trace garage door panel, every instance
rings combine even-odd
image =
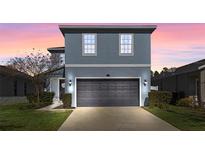
[[[139,80],[137,79],[81,79],[77,80],[77,100],[78,106],[135,106],[139,105]]]

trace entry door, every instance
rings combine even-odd
[[[77,106],[138,106],[139,104],[139,79],[78,79],[77,82]]]
[[[59,79],[59,91],[60,101],[61,99],[62,101],[63,95],[65,92],[65,79]]]

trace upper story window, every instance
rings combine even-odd
[[[125,56],[130,56],[134,55],[133,48],[133,34],[120,34],[120,55]]]
[[[82,37],[82,41],[83,51],[82,55],[85,56],[96,56],[97,54],[96,48],[97,44],[97,39],[96,34],[92,34],[88,33],[87,34],[83,34]]]

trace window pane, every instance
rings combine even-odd
[[[91,40],[91,43],[94,44],[95,44],[95,39]]]
[[[84,38],[87,39],[88,39],[88,35],[84,35]]]

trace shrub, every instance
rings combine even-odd
[[[152,107],[157,106],[158,103],[157,98],[157,91],[151,91],[151,93],[150,91],[148,95],[149,99],[149,107]]]
[[[193,105],[193,98],[189,97],[185,97],[187,98],[183,98],[177,101],[177,105],[179,106],[190,107]]]
[[[185,93],[182,91],[181,91],[177,93],[177,98],[178,100],[182,98],[185,98]]]
[[[66,108],[67,108],[71,107],[72,97],[73,96],[69,93],[65,93],[64,95],[63,93],[63,100],[62,98],[63,103],[63,107]]]
[[[178,98],[178,96],[177,92],[172,92],[172,96],[171,103],[169,104],[176,105]]]
[[[38,102],[37,101],[37,97],[33,94],[28,94],[27,97],[28,101],[30,104]]]
[[[54,92],[44,92],[40,94],[40,102],[45,103],[52,103],[53,102]]]
[[[40,103],[50,103],[51,104],[53,100],[54,94],[53,92],[44,92],[39,95],[39,99]],[[33,94],[29,94],[28,96],[27,94],[27,98],[30,104],[31,103],[32,104],[37,103],[37,95]]]
[[[171,102],[172,97],[172,93],[171,92],[163,91],[151,91],[149,94],[149,106],[151,107],[155,107],[153,106],[159,107],[159,108],[168,110],[168,104],[172,103]]]
[[[52,104],[53,100],[54,94],[53,92],[44,92],[40,94],[39,97],[39,103],[37,103],[37,95],[33,94],[31,94],[27,95],[27,97],[29,104],[25,104],[27,105],[21,107],[21,109],[38,109],[49,105]]]

